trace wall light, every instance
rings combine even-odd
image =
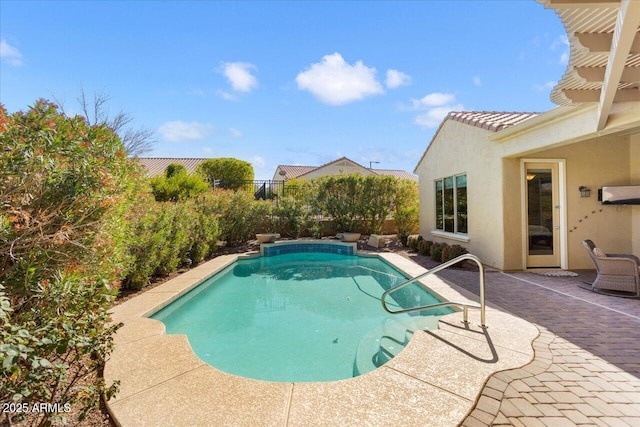
[[[585,186],[580,186],[579,189],[580,193],[580,197],[585,198],[590,197],[590,195],[591,189]]]

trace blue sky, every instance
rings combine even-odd
[[[184,1],[0,1],[0,100],[10,112],[26,109],[40,98],[61,100],[68,114],[80,111],[76,100],[82,89],[90,96],[96,91],[110,95],[110,112],[126,111],[133,116],[132,126],[154,130],[158,142],[149,157],[236,157],[253,163],[257,179],[270,179],[278,164],[318,165],[346,156],[366,166],[373,161],[376,168],[413,170],[445,114],[452,110],[503,111],[546,111],[555,107],[549,100],[550,89],[565,71],[569,46],[559,17],[533,0],[506,1],[374,1],[331,2],[262,1],[244,2]]]

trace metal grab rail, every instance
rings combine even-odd
[[[397,314],[417,311],[421,311],[426,309],[443,307],[448,306],[457,306],[463,308],[463,319],[464,323],[468,323],[468,308],[480,309],[481,315],[481,327],[486,329],[485,314],[485,283],[484,268],[480,260],[477,256],[470,254],[464,254],[437,266],[430,270],[389,289],[382,294],[381,301],[384,310],[391,314]],[[449,301],[406,309],[396,310],[390,310],[386,304],[386,298],[389,294],[432,274],[434,274],[464,260],[469,260],[473,261],[478,265],[479,269],[480,301],[480,306]]]

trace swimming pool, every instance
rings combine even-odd
[[[225,372],[255,379],[286,382],[329,381],[354,377],[375,369],[399,353],[408,343],[414,331],[437,328],[437,317],[453,312],[449,308],[415,314],[391,315],[383,311],[379,298],[385,290],[406,280],[405,276],[381,259],[332,253],[304,252],[283,250],[284,254],[239,260],[152,316],[164,323],[168,334],[186,334],[193,349],[200,359]],[[437,298],[420,285],[412,285],[393,294],[390,302],[404,308],[438,302]]]

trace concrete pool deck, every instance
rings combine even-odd
[[[224,373],[202,362],[193,352],[184,335],[165,335],[163,323],[147,317],[234,262],[239,255],[222,255],[113,308],[112,321],[125,323],[115,336],[115,349],[107,362],[104,374],[107,382],[121,380],[119,393],[106,404],[116,423],[123,426],[270,425],[392,425],[413,424],[447,426],[460,424],[474,408],[488,379],[496,372],[520,368],[530,363],[534,356],[532,343],[540,334],[539,329],[527,321],[496,308],[487,308],[487,330],[479,328],[479,311],[470,309],[470,326],[464,327],[461,311],[442,317],[438,330],[418,331],[400,354],[378,369],[355,378],[332,382],[312,383],[281,383],[253,380]],[[478,299],[471,292],[452,286],[437,276],[430,276],[422,282],[445,299],[461,302],[474,302]],[[424,272],[425,268],[398,254],[383,252],[382,257],[410,276]]]

